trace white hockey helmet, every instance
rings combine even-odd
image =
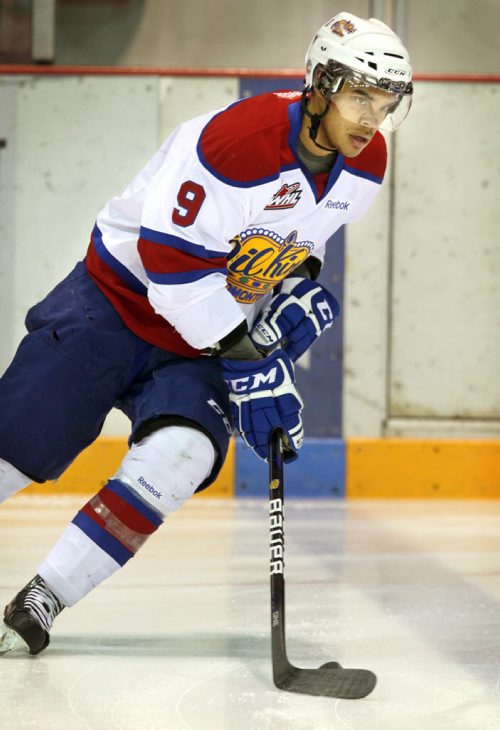
[[[306,52],[306,74],[305,81],[306,89],[316,88],[329,100],[336,92],[340,91],[346,81],[358,86],[363,85],[375,87],[394,96],[393,110],[386,117],[380,128],[389,131],[396,129],[406,117],[410,108],[413,90],[412,81],[412,69],[409,62],[409,55],[398,36],[384,23],[376,19],[365,20],[346,12],[341,12],[332,18],[319,29]]]

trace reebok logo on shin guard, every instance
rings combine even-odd
[[[158,491],[151,485],[141,476],[138,479],[138,483],[142,486],[155,497],[160,500],[163,495],[162,494],[162,493]]]

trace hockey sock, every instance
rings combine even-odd
[[[17,492],[21,490],[30,484],[32,480],[23,474],[8,462],[0,458],[0,503],[1,503]]]
[[[93,588],[132,558],[145,541],[162,523],[162,518],[133,494],[132,490],[118,480],[110,480],[76,515],[38,570],[45,579],[63,598],[65,604],[70,607]]]
[[[66,606],[71,606],[133,557],[146,540],[162,523],[165,517],[182,505],[211,473],[215,458],[214,446],[206,435],[190,427],[170,426],[159,429],[131,447],[115,476],[79,511],[42,564],[38,567],[38,572],[61,598]]]

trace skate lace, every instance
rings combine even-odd
[[[41,625],[45,631],[49,632],[55,618],[62,610],[64,606],[45,583],[40,576],[36,576],[27,587],[27,591],[23,603],[23,608],[31,614]]]

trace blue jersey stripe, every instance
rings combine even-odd
[[[202,245],[191,242],[179,237],[142,226],[140,227],[140,238],[159,244],[168,246],[177,250],[179,250],[201,258],[215,258],[225,256],[224,252],[207,249]]]
[[[368,172],[354,168],[353,168],[348,165],[344,163],[344,170],[348,173],[371,181],[380,185],[383,183],[383,179]]]
[[[207,162],[202,153],[199,144],[198,146],[198,156],[201,163],[215,178],[224,183],[233,187],[244,188],[253,188],[273,181],[279,179],[280,174],[280,170],[269,176],[246,182],[235,181],[222,175],[213,167]]]
[[[151,281],[156,284],[171,285],[176,285],[190,283],[197,281],[211,274],[220,273],[225,276],[227,276],[227,268],[212,268],[208,269],[194,270],[193,271],[174,273],[158,273],[147,271],[148,276]]]
[[[233,187],[246,188],[255,187],[270,182],[279,178],[279,171],[269,176],[246,182],[237,181],[222,175],[213,167],[209,164],[203,154],[201,147],[201,142],[206,128],[212,123],[214,119],[226,110],[223,110],[212,117],[200,134],[197,144],[197,154],[200,162],[215,178],[224,183]],[[235,102],[227,107],[231,108],[241,103],[246,99],[239,99]]]
[[[133,275],[131,271],[122,264],[108,251],[103,242],[102,233],[96,224],[93,229],[92,238],[97,255],[124,281],[129,288],[137,294],[147,296],[147,289],[138,278]]]

